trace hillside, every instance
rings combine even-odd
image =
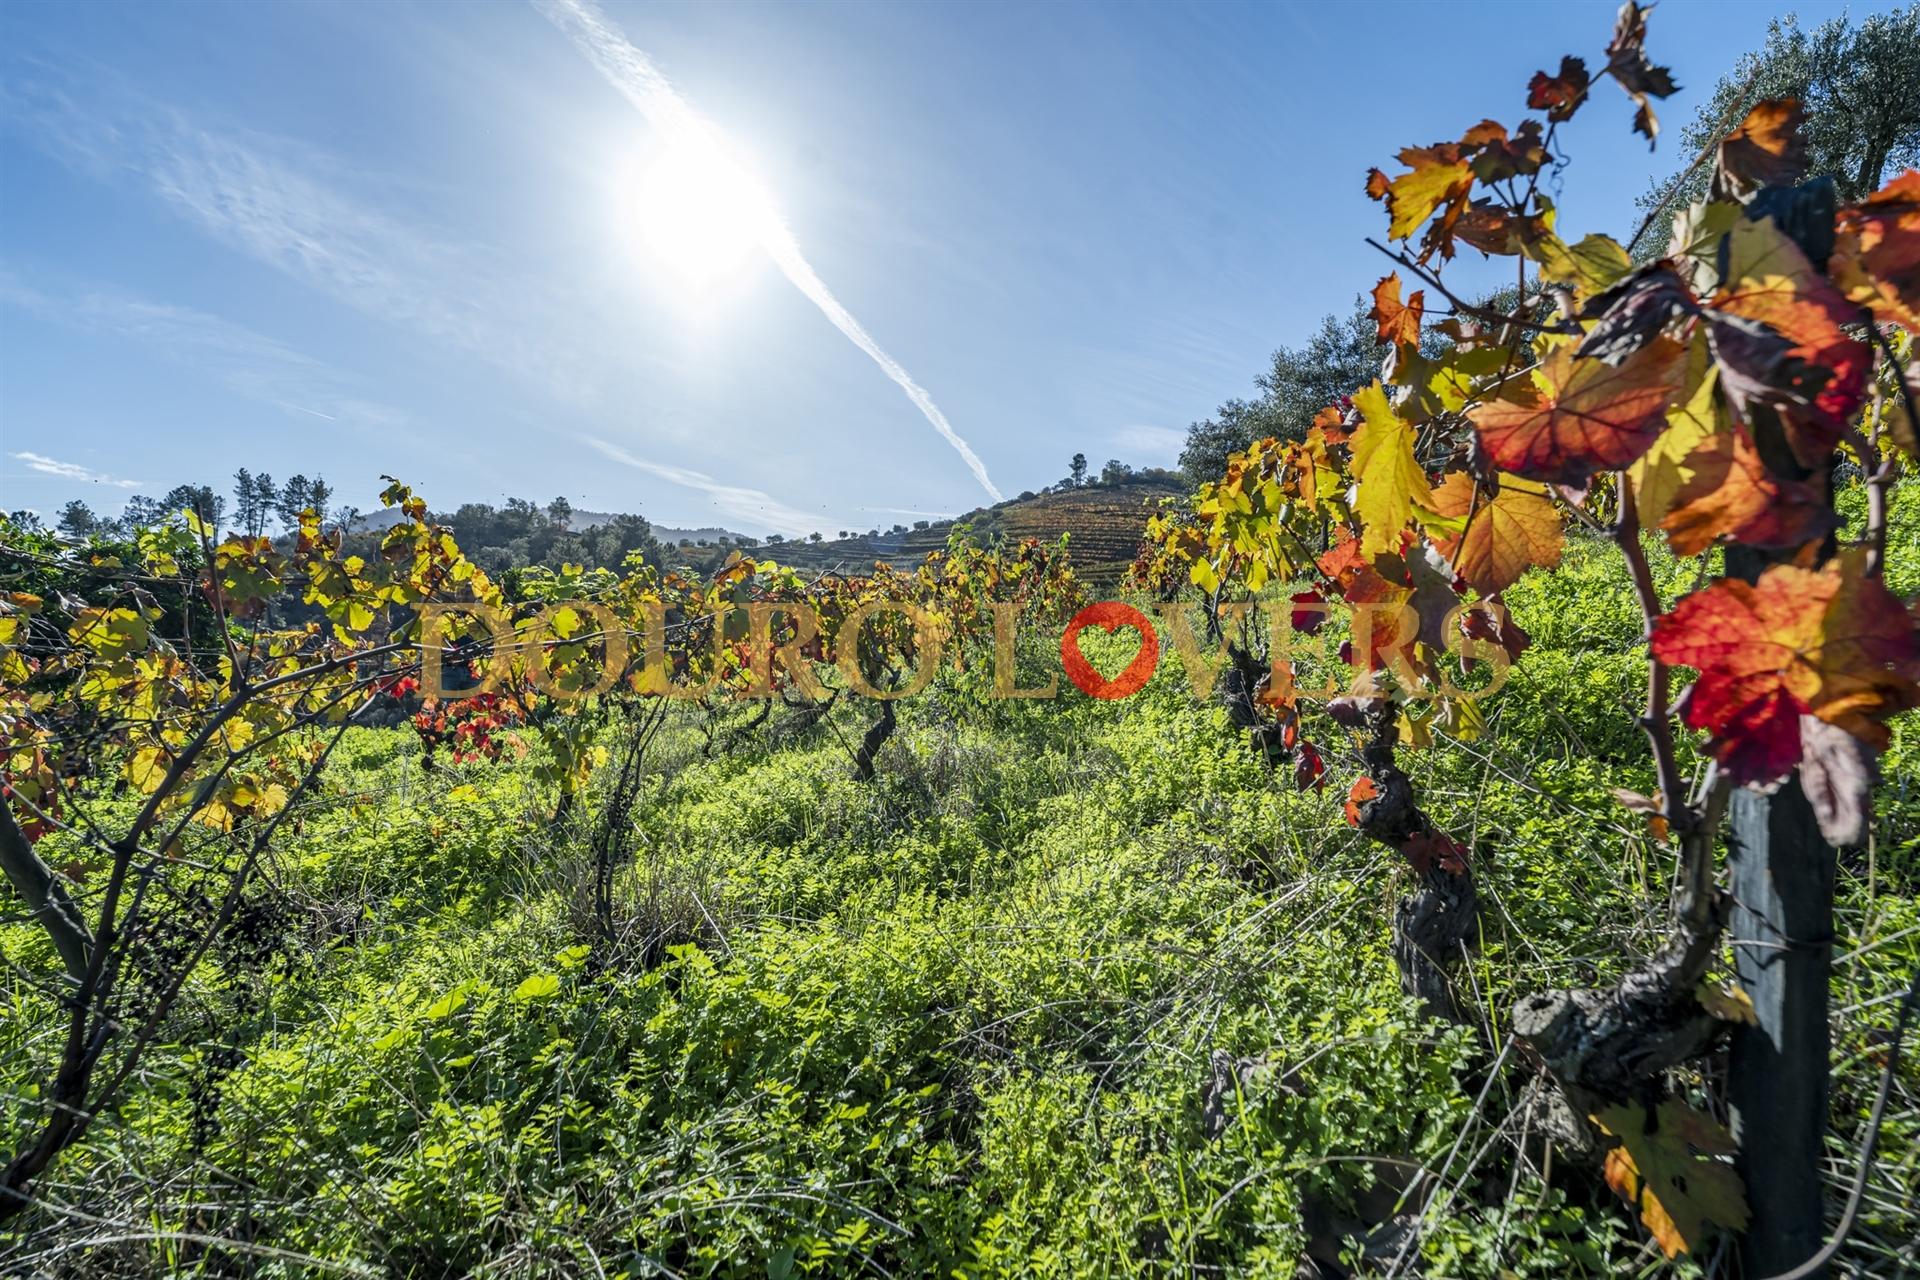
[[[1138,479],[1118,486],[1098,486],[1026,496],[968,512],[952,520],[933,522],[926,527],[894,534],[864,535],[815,543],[791,542],[761,546],[755,550],[801,568],[863,567],[878,559],[902,566],[918,563],[927,553],[944,547],[955,524],[968,523],[983,538],[1001,534],[1013,539],[1035,538],[1049,542],[1066,533],[1076,572],[1098,585],[1115,583],[1136,555],[1146,517],[1156,502],[1185,493],[1184,486],[1172,480]]]

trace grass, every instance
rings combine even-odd
[[[653,749],[635,820],[635,858],[615,886],[619,948],[591,951],[582,929],[593,808],[556,827],[528,759],[423,773],[410,731],[352,730],[322,802],[277,853],[258,962],[211,964],[138,1087],[42,1184],[45,1206],[0,1240],[0,1271],[53,1276],[1047,1276],[1216,1275],[1294,1277],[1301,1262],[1381,1272],[1403,1247],[1433,1276],[1663,1274],[1669,1267],[1592,1174],[1546,1158],[1535,1104],[1542,1085],[1500,1020],[1521,993],[1613,977],[1658,940],[1672,857],[1609,793],[1651,784],[1630,711],[1641,694],[1636,621],[1605,548],[1579,546],[1561,574],[1522,584],[1512,602],[1536,643],[1490,706],[1485,736],[1410,756],[1431,812],[1470,844],[1488,909],[1470,976],[1488,1016],[1475,1028],[1428,1023],[1399,991],[1386,939],[1406,871],[1343,824],[1334,795],[1355,772],[1350,750],[1333,742],[1328,794],[1301,793],[1257,763],[1215,706],[1194,701],[1171,658],[1139,697],[972,704],[941,684],[908,705],[873,785],[854,782],[844,742],[858,738],[858,705],[808,729],[782,724],[708,758],[692,719],[673,720]],[[1833,1178],[1840,1183],[1876,1080],[1895,993],[1920,959],[1920,742],[1911,717],[1896,724],[1874,848],[1841,864],[1835,982]],[[1920,1232],[1920,1074],[1908,1059],[1849,1260],[1862,1274],[1899,1275]],[[0,1015],[0,1132],[27,1131],[57,1030],[46,994],[17,975],[45,970],[44,943],[25,925],[0,926],[10,983]],[[1711,1103],[1719,1066],[1686,1083]]]

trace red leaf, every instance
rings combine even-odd
[[[1545,110],[1550,121],[1563,122],[1571,118],[1587,94],[1590,78],[1583,59],[1571,56],[1563,56],[1557,75],[1551,77],[1543,70],[1535,73],[1529,85],[1528,107],[1535,110]]]
[[[1421,831],[1409,837],[1400,849],[1417,871],[1424,874],[1437,862],[1441,869],[1452,875],[1464,874],[1468,868],[1464,859],[1464,848],[1448,835],[1438,831]]]
[[[1522,386],[1517,400],[1494,401],[1477,407],[1471,415],[1487,457],[1498,468],[1527,478],[1578,487],[1595,473],[1625,467],[1643,454],[1667,427],[1666,412],[1680,389],[1685,370],[1684,347],[1665,337],[1657,338],[1617,367],[1595,359],[1576,359],[1569,347],[1558,348],[1534,371],[1533,386]]]
[[[1768,404],[1780,413],[1796,458],[1809,468],[1822,467],[1850,418],[1864,403],[1872,360],[1872,348],[1845,333],[1841,326],[1859,321],[1860,313],[1811,265],[1797,245],[1768,218],[1759,222],[1741,221],[1729,235],[1726,283],[1712,299],[1709,332],[1727,396],[1744,418],[1753,403]],[[1717,316],[1735,316],[1753,324],[1729,326]]]
[[[1799,717],[1809,712],[1880,748],[1889,740],[1883,719],[1920,703],[1914,677],[1920,674],[1920,648],[1912,619],[1878,579],[1864,574],[1860,558],[1849,555],[1817,572],[1783,564],[1768,569],[1755,584],[1726,579],[1682,599],[1654,628],[1651,651],[1660,662],[1694,667],[1701,675],[1685,696],[1684,722],[1709,734],[1708,748],[1736,782],[1761,784],[1783,777],[1803,758]]]

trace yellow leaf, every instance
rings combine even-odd
[[[1742,1182],[1733,1168],[1710,1157],[1732,1153],[1735,1145],[1727,1131],[1709,1116],[1673,1099],[1660,1103],[1656,1112],[1638,1104],[1609,1107],[1591,1117],[1602,1130],[1621,1140],[1607,1155],[1603,1172],[1608,1183],[1625,1202],[1639,1210],[1642,1221],[1670,1259],[1682,1252],[1694,1252],[1707,1236],[1710,1223],[1731,1231],[1744,1230],[1750,1220]]]
[[[1432,494],[1425,474],[1414,457],[1414,430],[1394,409],[1379,381],[1353,395],[1353,402],[1365,418],[1352,439],[1352,469],[1356,480],[1355,513],[1363,521],[1362,553],[1369,556],[1400,549],[1400,534],[1411,517],[1414,504],[1432,507]]]
[[[1571,247],[1550,231],[1526,247],[1526,254],[1540,264],[1540,276],[1544,281],[1569,285],[1583,299],[1601,291],[1630,272],[1633,263],[1623,247],[1606,235],[1590,234]]]
[[[150,745],[139,749],[133,754],[128,767],[128,779],[144,794],[150,794],[159,788],[167,774],[170,764],[167,754],[162,748]]]
[[[1700,445],[1724,428],[1727,419],[1716,394],[1717,370],[1707,359],[1705,345],[1697,342],[1689,360],[1689,385],[1693,388],[1684,401],[1675,405],[1667,414],[1668,428],[1647,452],[1627,469],[1643,527],[1654,528],[1672,511],[1676,497],[1697,471],[1688,461]]]
[[[1758,1026],[1759,1022],[1757,1012],[1749,995],[1737,985],[1703,981],[1696,988],[1695,995],[1697,1002],[1710,1014],[1720,1020]]]

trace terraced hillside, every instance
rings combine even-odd
[[[919,563],[929,551],[943,548],[955,523],[970,523],[982,537],[1000,533],[1013,538],[1036,538],[1050,542],[1066,532],[1076,572],[1100,586],[1117,581],[1137,552],[1145,520],[1155,502],[1184,493],[1183,486],[1173,480],[1139,479],[1117,486],[1093,486],[1016,498],[916,530],[811,543],[789,542],[758,550],[802,568],[864,567],[877,559],[903,566]]]

